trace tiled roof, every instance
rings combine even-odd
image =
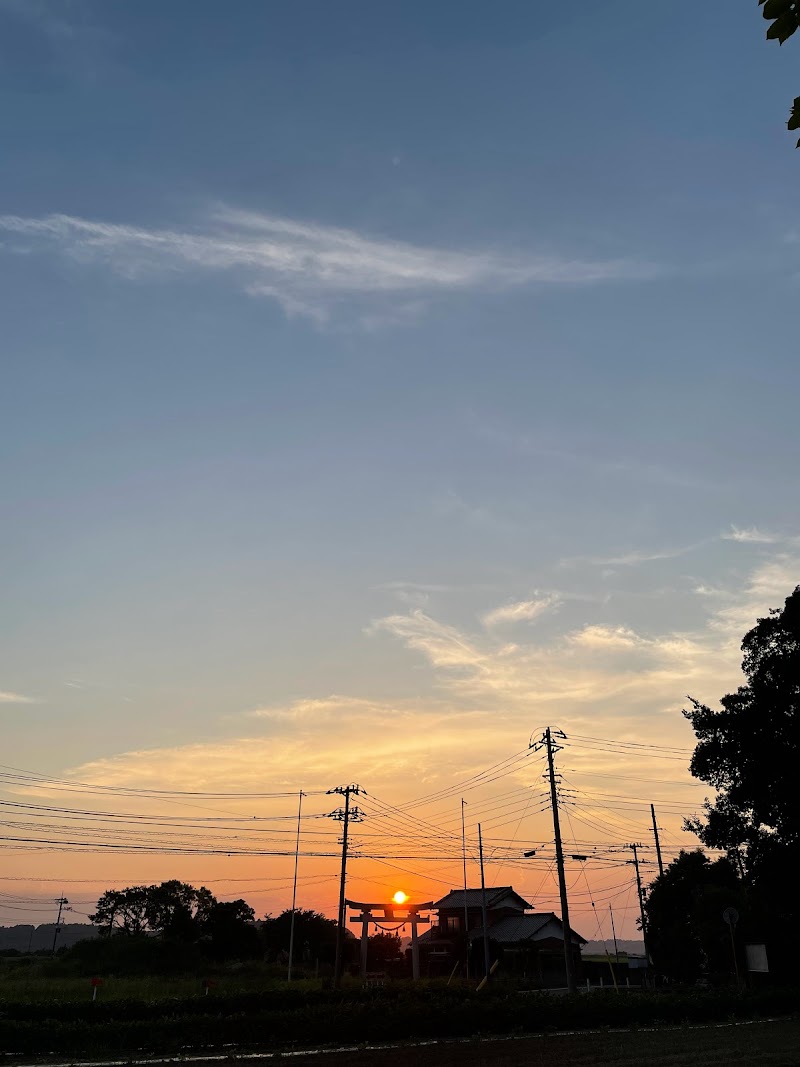
[[[465,901],[465,890],[452,890],[444,897],[434,903],[434,909],[478,908],[482,907],[482,889],[467,889]],[[495,887],[486,890],[487,908],[496,907],[507,897],[512,896],[520,908],[530,909],[534,906],[523,899],[515,892],[511,886]]]
[[[510,916],[502,919],[489,927],[489,935],[492,940],[505,944],[540,940],[537,936],[550,922],[554,921],[559,928],[559,933],[563,927],[560,918],[553,913],[539,913],[534,915],[528,915]],[[470,939],[476,939],[483,936],[482,929],[470,931]],[[573,938],[577,938],[582,943],[586,943],[584,938],[572,929]]]

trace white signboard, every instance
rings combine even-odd
[[[745,944],[745,950],[747,969],[750,972],[765,973],[769,972],[766,948],[765,944]]]

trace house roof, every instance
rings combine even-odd
[[[563,922],[554,912],[529,915],[509,916],[489,927],[489,935],[492,940],[504,944],[541,940],[545,937],[544,930],[552,921],[563,930]],[[483,930],[470,930],[470,939],[475,939],[483,936]],[[574,939],[585,945],[586,940],[573,929],[571,933]]]
[[[438,910],[449,909],[480,908],[482,904],[483,891],[479,889],[469,889],[465,890],[452,890],[444,897],[434,903],[433,907]],[[486,890],[486,896],[487,908],[498,907],[508,898],[512,898],[513,903],[522,910],[531,910],[533,906],[516,893],[510,885]]]

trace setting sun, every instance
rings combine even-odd
[[[401,905],[405,903],[408,899],[408,895],[399,889],[397,892],[395,892],[392,899],[396,904]]]

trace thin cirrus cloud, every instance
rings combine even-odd
[[[35,698],[14,692],[6,691],[0,691],[0,704],[33,704],[37,702]]]
[[[636,567],[643,564],[674,559],[689,554],[715,540],[707,538],[690,544],[670,548],[651,550],[633,550],[619,554],[591,556],[577,556],[564,558],[559,561],[559,567],[574,567],[580,565],[611,567]]]
[[[781,540],[778,536],[767,531],[761,530],[756,527],[742,528],[732,525],[729,531],[721,535],[723,539],[741,543],[760,544],[775,544]]]
[[[573,285],[648,279],[658,273],[653,265],[630,259],[581,259],[540,254],[512,255],[495,251],[443,249],[365,235],[357,231],[224,207],[214,210],[198,228],[149,228],[56,214],[40,217],[0,216],[0,229],[12,236],[5,241],[7,250],[27,253],[38,248],[52,248],[80,263],[103,263],[125,278],[197,273],[229,275],[250,295],[276,300],[288,314],[303,314],[324,322],[337,304],[356,297],[418,309],[420,297],[470,291],[503,291],[540,284]]]
[[[512,602],[500,606],[484,614],[482,618],[484,625],[488,627],[532,621],[549,611],[557,607],[561,602],[560,598],[554,593],[536,598]]]
[[[461,710],[433,701],[422,708],[401,702],[383,702],[343,696],[299,700],[287,706],[257,709],[246,714],[252,719],[267,721],[268,731],[222,741],[194,743],[168,748],[133,751],[92,761],[70,771],[77,779],[119,786],[134,784],[147,787],[169,782],[172,788],[202,789],[229,788],[234,781],[239,789],[262,790],[266,781],[271,789],[296,790],[300,783],[305,790],[325,790],[338,780],[348,779],[355,773],[378,789],[399,792],[412,781],[416,787],[443,774],[459,772],[477,749],[484,752],[497,742],[495,717],[489,712],[472,714],[468,721]],[[342,731],[342,722],[364,727]]]

